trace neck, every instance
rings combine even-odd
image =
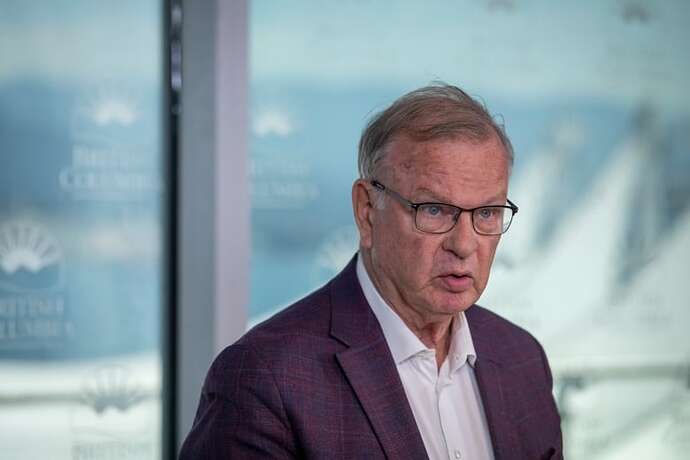
[[[438,322],[428,323],[422,326],[415,326],[403,316],[399,310],[394,307],[392,307],[405,323],[412,332],[415,333],[422,343],[429,348],[435,349],[436,355],[437,365],[439,369],[445,360],[448,354],[451,340],[451,333],[452,317],[442,322]]]
[[[378,274],[373,265],[369,252],[364,250],[360,249],[360,256],[368,274],[377,291],[385,301],[402,320],[405,324],[420,340],[425,346],[436,351],[437,366],[440,368],[448,353],[450,342],[452,321],[454,316],[447,314],[427,314],[407,304],[394,286]]]

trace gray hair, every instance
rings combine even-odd
[[[373,178],[384,155],[386,146],[397,135],[404,134],[419,142],[445,138],[460,137],[480,142],[488,139],[495,134],[503,146],[511,167],[513,160],[513,151],[511,143],[505,132],[503,124],[495,121],[483,104],[470,96],[458,87],[441,83],[436,83],[410,92],[397,99],[390,107],[374,115],[369,121],[362,134],[359,145],[358,164],[360,177],[366,179]]]

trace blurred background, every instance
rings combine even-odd
[[[429,2],[356,0],[292,1],[0,1],[0,442],[3,459],[170,459],[191,425],[203,377],[215,354],[250,327],[324,283],[348,263],[358,244],[350,206],[350,187],[356,176],[356,145],[366,119],[405,92],[440,79],[479,97],[504,124],[516,150],[510,197],[521,209],[499,248],[489,286],[479,302],[531,331],[544,345],[552,367],[568,459],[686,458],[690,443],[690,300],[685,288],[690,275],[690,73],[690,3],[683,1],[434,0]]]

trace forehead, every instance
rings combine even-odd
[[[389,144],[384,167],[389,180],[403,192],[410,194],[422,189],[427,189],[440,197],[455,198],[459,196],[470,198],[474,197],[481,200],[482,196],[507,194],[509,169],[508,158],[504,147],[496,137],[478,141],[473,139],[451,138],[421,142],[417,142],[407,137],[401,137],[394,140]]]

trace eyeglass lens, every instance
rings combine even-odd
[[[435,233],[441,233],[446,232],[453,228],[459,216],[460,210],[454,206],[441,204],[422,204],[417,208],[415,224],[420,231]],[[472,213],[472,219],[474,228],[478,233],[490,235],[496,235],[504,233],[510,225],[513,214],[512,210],[503,207],[497,206],[495,207],[483,207],[475,209]]]

